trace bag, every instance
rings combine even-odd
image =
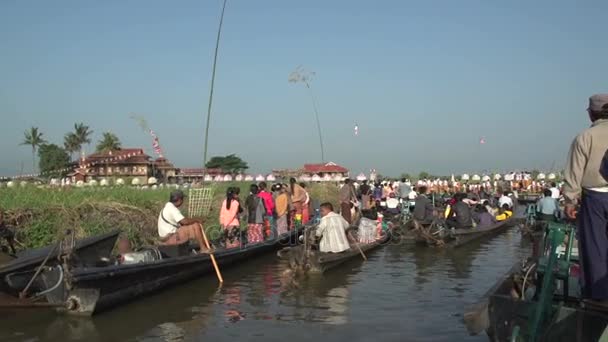
[[[266,215],[267,211],[265,207],[264,202],[260,197],[256,197],[255,202],[255,223],[258,224],[262,224],[264,223],[264,219]]]

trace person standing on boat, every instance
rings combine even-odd
[[[322,218],[316,230],[316,236],[321,238],[319,245],[319,251],[326,253],[339,253],[351,249],[346,235],[346,230],[349,226],[349,224],[344,218],[333,211],[333,205],[327,202],[320,205],[320,211]]]
[[[405,205],[407,203],[408,197],[412,189],[411,187],[411,183],[407,182],[406,178],[402,178],[398,188],[398,192],[401,203]]]
[[[351,212],[351,206],[356,199],[354,195],[354,191],[351,184],[351,180],[347,178],[344,180],[344,184],[341,188],[339,192],[339,198],[340,202],[341,214],[350,225],[352,219]],[[333,211],[333,206],[332,209]]]
[[[185,194],[180,190],[176,190],[170,193],[169,202],[165,204],[158,217],[158,232],[162,244],[167,245],[176,245],[181,244],[190,240],[194,240],[199,243],[200,251],[208,253],[209,251],[206,247],[202,232],[203,227],[201,222],[197,220],[189,218],[185,218],[179,209],[183,205]]]
[[[592,123],[591,127],[580,133],[572,142],[568,156],[564,176],[564,195],[566,202],[565,210],[567,217],[574,219],[578,217],[579,254],[582,274],[583,298],[588,300],[592,304],[599,304],[603,306],[608,306],[608,180],[603,177],[600,171],[604,155],[608,148],[608,94],[598,94],[590,97],[587,112]],[[580,204],[578,216],[575,208],[576,204]]]
[[[227,189],[226,197],[223,202],[220,210],[219,223],[223,230],[225,237],[225,244],[226,248],[234,248],[240,246],[240,233],[239,210],[240,204],[235,193],[234,188],[231,187]]]
[[[292,222],[291,226],[293,227],[296,221],[300,221],[301,224],[303,211],[303,207],[306,200],[306,192],[297,182],[295,178],[290,178],[290,192],[292,205],[291,212],[292,213],[291,218]]]
[[[306,189],[306,184],[302,182],[300,185],[304,191],[305,195],[305,200],[303,204],[302,211],[302,224],[306,224],[309,222],[310,218],[310,204],[311,206],[310,199],[310,195],[308,191]]]
[[[248,229],[247,234],[249,244],[254,244],[264,242],[263,225],[265,216],[267,211],[264,205],[264,200],[259,195],[259,187],[255,184],[250,185],[250,193],[245,202],[245,206],[247,214]]]
[[[364,180],[361,185],[359,191],[360,191],[361,199],[361,209],[363,210],[367,210],[371,208],[371,200],[372,190],[370,186],[367,181],[368,180]]]
[[[274,186],[275,200],[276,224],[277,228],[277,234],[280,236],[288,232],[288,217],[289,201],[289,197],[284,186],[281,184],[277,184]]]

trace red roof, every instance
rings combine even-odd
[[[330,163],[320,164],[305,164],[303,168],[305,172],[310,173],[347,173],[348,169],[345,168],[332,162],[328,162]]]
[[[98,163],[102,162],[114,165],[115,164],[140,164],[149,162],[150,156],[144,153],[143,149],[139,148],[126,148],[124,149],[92,154],[86,157],[84,164]]]
[[[222,174],[222,169],[216,168],[202,169],[204,168],[181,168],[179,173],[180,175],[191,176],[195,176],[202,175],[203,173],[211,175],[215,175]]]

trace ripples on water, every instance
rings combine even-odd
[[[476,301],[517,261],[527,255],[527,248],[521,245],[519,234],[515,229],[491,239],[452,250],[444,250],[416,247],[407,243],[388,245],[370,253],[368,261],[354,260],[324,275],[298,280],[297,286],[285,286],[280,273],[286,268],[272,254],[224,271],[225,284],[220,290],[212,276],[168,290],[90,319],[56,316],[51,312],[1,312],[0,341],[51,341],[74,340],[103,341],[195,341],[199,340],[300,341],[315,339],[329,341],[486,341],[486,336],[468,336],[462,322],[462,315],[465,308]]]

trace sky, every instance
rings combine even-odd
[[[276,168],[295,168],[321,159],[312,103],[304,84],[288,83],[288,75],[299,65],[315,73],[310,85],[317,102],[324,140],[326,160],[346,166],[356,173],[374,168],[386,176],[427,171],[437,174],[555,168],[563,166],[572,137],[590,125],[585,111],[589,95],[608,91],[606,64],[605,15],[608,11],[608,0],[566,1],[562,0],[508,1],[478,0],[380,0],[376,1],[344,0],[228,0],[219,52],[209,143],[209,156],[235,153],[248,162],[253,173],[264,173]],[[19,145],[30,125],[39,127],[48,141],[59,144],[77,121],[92,127],[95,143],[106,130],[117,134],[124,147],[143,147],[152,155],[151,140],[128,115],[134,111],[145,118],[158,135],[166,156],[178,167],[200,167],[214,47],[221,6],[221,0],[54,0],[1,0],[0,11],[0,175],[9,176],[31,171],[31,148]],[[359,136],[354,135],[354,125],[359,125]]]

